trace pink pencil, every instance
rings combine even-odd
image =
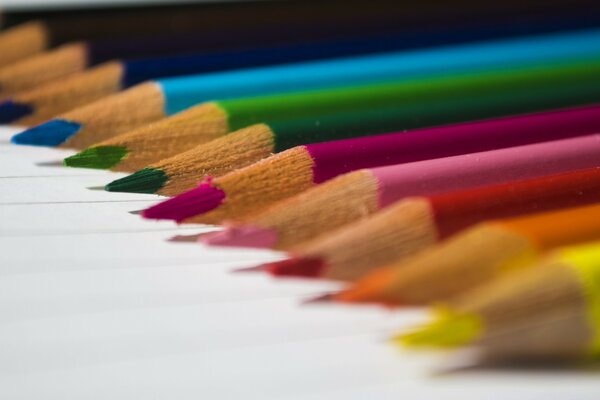
[[[514,181],[581,169],[600,166],[600,133],[585,136],[510,148],[370,169],[364,169],[343,175],[282,202],[245,221],[244,225],[230,226],[226,230],[202,239],[205,243],[216,245],[288,248],[323,233],[350,223],[373,213],[405,197],[426,195],[497,183]]]
[[[205,182],[198,187],[144,211],[145,218],[168,219],[190,222],[217,223],[225,218],[234,219],[256,212],[276,202],[299,193],[341,174],[360,169],[412,162],[572,137],[600,132],[600,105],[590,106],[502,118],[409,131],[305,145],[296,147],[210,182]]]

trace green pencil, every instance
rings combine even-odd
[[[191,187],[206,174],[219,175],[252,163],[269,155],[298,145],[430,126],[569,106],[600,101],[600,57],[562,65],[529,67],[517,70],[488,72],[478,74],[374,85],[334,90],[212,102],[202,106],[212,117],[205,120],[206,126],[219,127],[219,132],[212,131],[208,136],[214,138],[243,127],[254,126],[149,165],[147,169],[108,185],[109,190],[156,193],[171,195]],[[156,149],[173,145],[172,141],[147,136],[144,142],[129,141],[130,137],[123,135],[120,142],[115,140],[105,142],[68,159],[66,164],[92,167],[104,161],[112,154],[113,163],[122,166],[148,166],[144,163],[153,157],[140,156],[139,148]]]

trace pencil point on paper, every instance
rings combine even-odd
[[[143,211],[144,210],[131,210],[133,211],[129,211],[128,213],[134,215],[141,215]]]
[[[81,125],[77,123],[56,119],[36,126],[26,130],[12,137],[11,142],[15,144],[25,145],[46,146],[58,146],[75,134],[81,129]]]
[[[98,146],[88,148],[72,156],[65,158],[63,162],[65,166],[80,168],[109,169],[120,162],[128,153],[127,149],[121,146]]]
[[[103,191],[105,190],[104,186],[93,186],[91,187],[87,187],[88,190],[97,191]]]
[[[105,186],[105,190],[113,192],[122,192],[141,193],[154,194],[164,185],[167,180],[167,175],[162,170],[151,168],[145,168],[125,177],[111,182]]]
[[[147,209],[142,214],[144,218],[153,219],[166,219],[173,220],[180,222],[186,219],[212,210],[220,205],[225,198],[225,194],[221,189],[211,186],[210,181],[199,184],[198,187],[183,193],[171,199],[169,199]]]
[[[291,258],[262,265],[262,269],[274,276],[281,277],[316,278],[320,276],[325,266],[324,260],[316,257],[291,257]]]
[[[200,238],[200,242],[208,245],[215,246],[239,247],[258,248],[269,248],[274,246],[277,242],[277,234],[274,230],[255,226],[243,226],[233,227],[226,227],[221,231],[205,235]]]
[[[0,103],[0,124],[7,124],[15,121],[32,113],[33,113],[33,109],[30,105],[21,103],[15,102],[11,100],[6,100]]]

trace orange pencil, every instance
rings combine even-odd
[[[450,298],[512,270],[523,268],[535,260],[542,252],[561,246],[600,239],[600,203],[588,206],[573,208],[509,219],[492,221],[479,224],[456,235],[443,243],[406,260],[376,270],[359,280],[350,288],[332,296],[335,301],[346,302],[375,302],[399,305],[422,305],[431,302]]]

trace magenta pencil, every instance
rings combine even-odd
[[[580,137],[424,161],[355,171],[343,175],[279,203],[259,214],[247,219],[241,224],[228,227],[224,231],[204,239],[205,243],[237,246],[270,247],[285,249],[329,231],[356,221],[406,197],[427,195],[543,176],[580,169],[600,166],[600,133]]]
[[[259,211],[276,202],[299,193],[339,175],[358,169],[405,163],[522,145],[590,134],[600,132],[600,105],[574,108],[430,128],[298,146],[257,163],[208,182],[203,183],[198,187],[148,209],[143,213],[146,218],[171,219],[181,222],[192,218],[194,222],[217,223],[224,219],[237,219]]]

